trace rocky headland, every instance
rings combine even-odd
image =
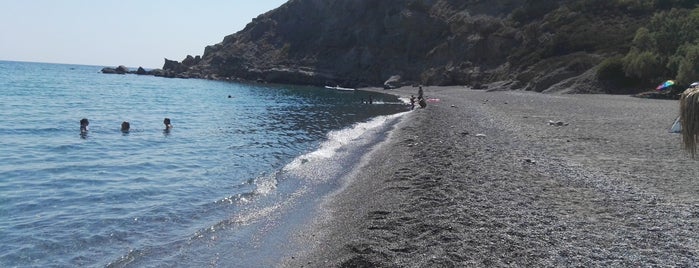
[[[699,34],[678,32],[699,21],[690,19],[694,5],[685,1],[622,1],[570,0],[548,1],[524,0],[383,0],[291,0],[278,8],[254,18],[243,30],[225,37],[221,43],[206,47],[202,56],[188,56],[180,62],[166,59],[162,69],[152,70],[148,74],[169,77],[259,81],[290,84],[320,85],[338,85],[349,87],[424,85],[465,85],[475,88],[513,89],[540,92],[591,93],[636,93],[652,89],[661,80],[677,77],[687,83],[696,77],[680,77],[682,69],[682,57],[689,49],[685,46]]]

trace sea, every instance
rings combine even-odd
[[[395,96],[362,90],[348,92],[316,87],[190,79],[174,79],[149,76],[102,74],[98,66],[0,61],[0,267],[270,267],[300,246],[294,244],[294,232],[309,224],[323,198],[339,189],[371,149],[383,142],[409,107]],[[79,121],[84,118],[89,120],[89,130],[81,134]],[[174,128],[165,131],[163,118],[170,118]],[[131,126],[128,132],[121,131],[120,126],[126,120]]]

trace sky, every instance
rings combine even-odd
[[[254,18],[284,4],[288,0],[83,0],[0,0],[0,60],[112,66],[124,65],[129,67],[162,68],[165,58],[180,61],[188,55],[202,55],[206,46],[220,43],[225,36],[240,31]]]

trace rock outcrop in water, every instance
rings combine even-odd
[[[109,74],[124,74],[131,73],[131,71],[126,66],[122,65],[119,66],[115,68],[106,67],[101,70],[102,73]]]
[[[167,61],[158,75],[173,77],[245,80],[295,84],[324,85],[339,85],[347,87],[382,86],[390,77],[401,76],[401,84],[450,85],[466,85],[485,88],[494,82],[500,88],[520,89],[541,92],[617,92],[621,89],[647,85],[655,78],[633,83],[614,83],[618,77],[599,79],[599,67],[606,59],[623,57],[629,51],[637,29],[649,22],[654,14],[680,6],[671,0],[664,6],[649,0],[630,1],[562,0],[556,1],[520,0],[291,0],[279,8],[257,17],[241,31],[225,37],[221,43],[206,47],[202,57],[189,56],[181,62]],[[611,64],[613,71],[625,76],[621,68]]]

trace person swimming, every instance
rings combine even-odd
[[[121,131],[124,132],[129,132],[130,127],[130,123],[127,121],[123,121],[121,125]]]
[[[165,126],[165,130],[168,130],[172,128],[173,127],[171,123],[171,120],[169,118],[165,118],[163,122]]]
[[[85,133],[89,130],[88,125],[89,127],[89,122],[87,118],[84,118],[80,120],[80,131],[81,133]]]

